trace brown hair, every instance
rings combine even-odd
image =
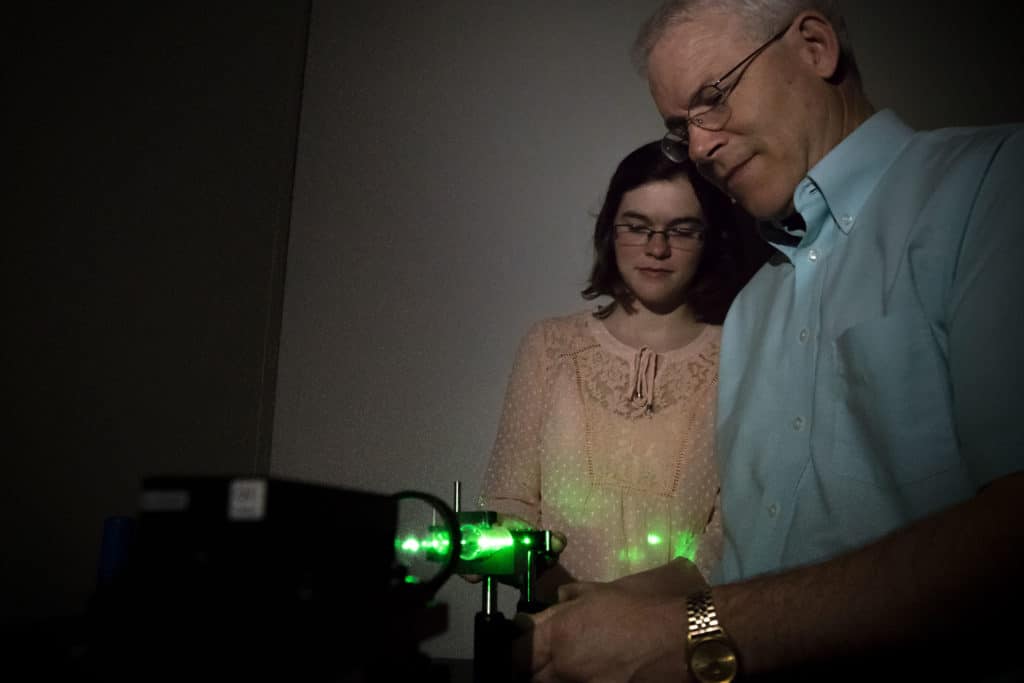
[[[581,293],[584,299],[592,300],[602,296],[610,296],[612,301],[598,308],[594,315],[599,318],[607,317],[618,305],[630,312],[635,298],[622,279],[615,255],[615,233],[614,224],[623,196],[628,192],[647,183],[686,177],[693,187],[706,219],[705,239],[698,267],[684,299],[698,321],[720,325],[734,297],[753,273],[766,259],[770,249],[756,234],[754,221],[700,175],[690,160],[680,163],[669,160],[661,151],[660,140],[646,144],[633,151],[620,162],[610,181],[601,210],[597,216],[593,238],[594,258],[588,285]]]

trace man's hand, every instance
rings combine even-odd
[[[533,680],[539,683],[562,681],[596,681],[602,683],[637,681],[686,681],[688,675],[685,657],[686,612],[685,596],[706,586],[697,568],[687,560],[676,560],[662,567],[607,583],[577,583],[560,587],[558,604],[536,615],[517,615],[517,622],[527,630],[515,645],[518,664],[533,674]]]

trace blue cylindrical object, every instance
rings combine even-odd
[[[103,586],[111,584],[125,567],[135,535],[136,527],[136,519],[129,516],[111,516],[104,520],[98,568],[98,585]]]

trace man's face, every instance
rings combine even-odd
[[[731,113],[721,130],[710,131],[689,125],[689,154],[704,175],[759,219],[782,218],[793,212],[792,193],[816,160],[813,142],[818,113],[822,108],[813,78],[793,50],[799,38],[793,29],[723,83],[728,93],[726,103]],[[736,17],[711,12],[671,28],[654,47],[648,61],[649,84],[656,105],[668,125],[688,117],[691,100],[701,87],[717,80],[758,47],[759,42],[745,33]]]

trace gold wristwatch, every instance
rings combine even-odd
[[[687,597],[687,652],[689,671],[700,683],[729,683],[735,680],[739,669],[739,658],[734,644],[721,627],[713,602],[710,588]]]

